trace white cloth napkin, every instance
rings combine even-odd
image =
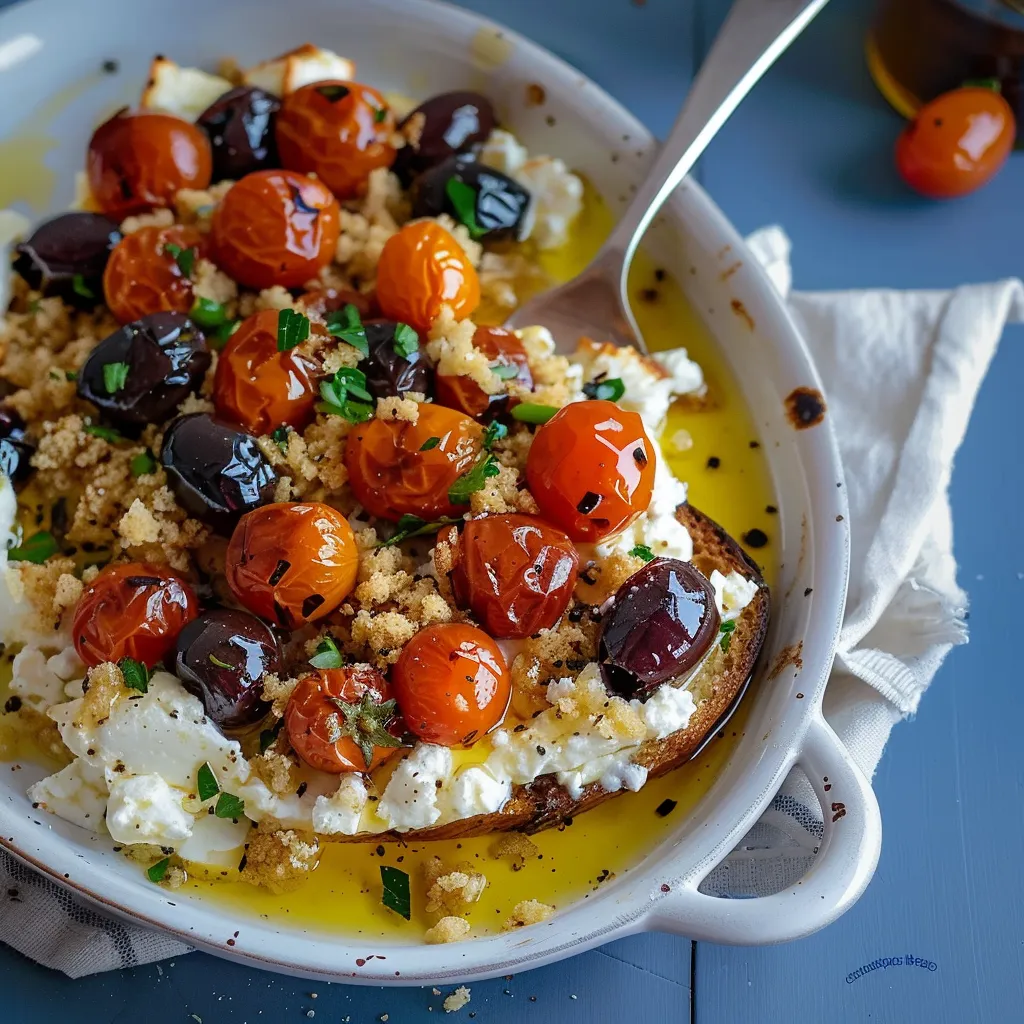
[[[882,290],[820,294],[790,293],[789,239],[774,226],[757,232],[748,242],[791,307],[818,365],[845,467],[853,534],[853,556],[848,607],[835,668],[825,693],[825,714],[867,775],[872,776],[894,722],[913,712],[951,645],[966,642],[965,596],[957,585],[947,490],[953,460],[982,380],[1006,322],[1024,320],[1024,285],[1015,280],[943,291],[901,292]],[[0,938],[33,959],[75,977],[183,954],[189,948],[168,937],[106,917],[0,852]],[[771,807],[734,852],[703,882],[702,891],[725,897],[767,894],[788,886],[807,870],[823,831],[816,801],[805,779],[794,772]]]

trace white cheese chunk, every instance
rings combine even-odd
[[[165,57],[157,56],[151,63],[149,77],[142,93],[140,104],[141,108],[164,112],[189,120],[194,120],[201,114],[217,99],[232,88],[232,84],[225,79],[191,67],[182,67]]]
[[[103,769],[92,766],[81,759],[77,759],[58,772],[29,787],[28,796],[32,803],[70,822],[95,832],[103,832],[107,793]]]
[[[404,830],[428,827],[439,820],[441,813],[438,804],[438,783],[445,784],[452,772],[452,756],[449,748],[420,742],[397,766],[377,805],[377,813],[389,828]]]
[[[183,809],[182,800],[186,793],[169,785],[160,775],[148,773],[139,775],[117,777],[111,780],[106,815],[107,828],[114,841],[122,843],[151,843],[163,846],[175,845],[191,835],[194,816]]]
[[[359,831],[360,818],[367,803],[367,789],[361,776],[349,774],[342,777],[335,793],[330,796],[320,796],[316,799],[312,813],[312,822],[314,831],[323,835],[332,835],[337,834],[352,835]]]
[[[179,855],[187,862],[210,869],[237,869],[244,851],[244,845],[252,825],[246,817],[238,820],[218,817],[205,811],[194,819],[191,829],[191,835],[179,844],[175,844]]]
[[[511,781],[507,778],[496,778],[485,766],[473,765],[461,769],[439,795],[441,814],[445,820],[456,820],[499,811],[511,797]]]
[[[716,605],[723,620],[735,619],[753,599],[758,589],[757,584],[734,571],[727,576],[716,570],[711,571],[710,582],[715,592]]]
[[[50,706],[60,703],[64,698],[65,680],[56,674],[50,667],[48,654],[35,645],[25,645],[15,657],[12,666],[11,691],[19,696],[23,703],[41,712],[45,712]]]
[[[243,73],[243,82],[279,96],[285,96],[304,86],[318,81],[333,80],[354,81],[356,68],[353,61],[307,43],[289,52],[254,66]]]

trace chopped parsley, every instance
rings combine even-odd
[[[366,390],[366,376],[362,371],[351,367],[342,367],[329,379],[321,382],[320,387],[321,402],[316,405],[321,412],[339,415],[354,423],[365,422],[372,418],[374,410],[372,395]]]
[[[325,635],[318,645],[314,656],[308,662],[315,668],[324,670],[329,669],[338,669],[344,667],[344,658],[338,647],[334,638],[329,635]]]
[[[380,870],[382,885],[382,904],[395,912],[407,920],[411,920],[411,901],[409,875],[404,871],[389,865],[380,865]]]
[[[74,274],[72,280],[72,288],[73,292],[81,297],[88,299],[95,299],[96,295],[93,291],[86,283],[84,276],[80,274]]]
[[[197,251],[195,247],[184,248],[172,243],[168,243],[164,245],[164,251],[172,257],[185,277],[191,277],[194,267]]]
[[[10,548],[7,553],[8,557],[11,561],[24,561],[36,564],[41,564],[58,551],[58,543],[54,536],[49,531],[39,531],[18,546]]]
[[[238,329],[241,323],[240,319],[233,321],[227,321],[214,329],[208,337],[208,343],[215,351],[219,351],[224,348],[228,341]]]
[[[148,685],[150,677],[150,673],[146,665],[130,657],[124,657],[117,662],[118,666],[121,671],[125,685],[144,694],[148,692]]]
[[[649,546],[645,545],[637,545],[629,551],[630,556],[642,558],[646,562],[650,561],[655,557]]]
[[[436,532],[443,526],[458,523],[462,519],[445,517],[431,521],[424,520],[414,515],[403,514],[398,521],[396,532],[387,540],[378,545],[384,547],[392,546],[408,538]]]
[[[278,351],[288,351],[295,348],[307,339],[310,333],[310,321],[305,315],[289,308],[279,310],[277,330],[277,345]]]
[[[719,632],[720,634],[719,646],[723,653],[728,651],[736,625],[735,620],[728,620],[721,623]]]
[[[341,309],[330,313],[326,319],[326,326],[329,333],[355,348],[366,358],[369,354],[369,348],[365,328],[362,323],[360,315],[356,306],[350,303]]]
[[[502,423],[495,421],[488,425],[484,432],[482,441],[484,449],[488,451],[492,450],[496,442],[505,438],[508,433],[508,428]]]
[[[105,440],[109,443],[113,444],[123,440],[122,436],[116,429],[98,425],[91,424],[83,427],[85,433]]]
[[[559,411],[557,407],[535,403],[520,403],[510,410],[512,417],[521,422],[538,425],[544,424]]]
[[[284,719],[280,718],[272,728],[263,730],[260,733],[259,739],[260,753],[265,752],[273,743],[284,724]]]
[[[102,369],[104,385],[108,394],[114,394],[125,387],[130,367],[127,362],[111,362],[103,365]]]
[[[451,177],[445,185],[445,193],[455,212],[457,218],[468,230],[471,237],[475,240],[486,234],[486,230],[480,226],[476,219],[477,195],[473,188],[456,177]]]
[[[457,478],[448,491],[449,501],[453,504],[468,504],[471,494],[483,488],[486,484],[487,479],[500,475],[500,467],[494,455],[489,453],[478,459],[472,468]]]
[[[215,775],[208,761],[202,765],[197,774],[197,790],[200,801],[204,802],[215,796],[221,791]]]
[[[489,365],[492,373],[502,380],[511,380],[516,378],[519,373],[519,367],[513,364],[506,364],[497,363]]]
[[[621,378],[599,378],[583,385],[583,392],[588,398],[612,401],[618,401],[625,394],[625,385]]]
[[[151,451],[147,450],[133,457],[130,461],[130,469],[133,476],[138,477],[151,474],[155,472],[157,468],[157,462]]]
[[[419,338],[417,332],[410,325],[403,323],[397,323],[394,333],[393,348],[396,353],[406,359],[419,349]]]
[[[379,124],[384,122],[386,119],[388,111],[386,107],[380,107],[375,111],[374,118],[375,123]]]
[[[224,669],[231,670],[233,666],[220,659],[211,653],[208,657],[209,662],[216,667]]]
[[[65,373],[65,379],[70,382],[77,381],[78,377],[78,372],[73,370],[66,370]]]
[[[271,438],[283,454],[287,454],[289,443],[289,438],[290,428],[285,424],[274,429],[271,435]]]
[[[427,439],[420,447],[419,451],[427,451],[436,448],[440,443],[441,439],[435,435]]]
[[[214,812],[216,817],[230,819],[237,819],[241,817],[244,811],[244,801],[236,796],[227,793],[221,792],[216,804]]]
[[[165,857],[147,869],[147,875],[150,880],[155,883],[161,882],[165,877],[170,865],[170,857]]]
[[[189,313],[190,318],[202,328],[215,328],[227,323],[227,315],[225,306],[221,303],[208,298],[201,297],[196,300]]]
[[[346,86],[339,84],[324,84],[316,87],[316,91],[331,103],[337,102],[347,96],[350,91]]]

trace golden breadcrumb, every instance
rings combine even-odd
[[[419,420],[419,403],[407,397],[398,396],[377,399],[375,414],[377,418],[389,421],[404,421],[414,424]]]
[[[555,911],[554,907],[532,899],[527,899],[516,904],[510,917],[504,922],[503,930],[508,931],[539,923],[551,917]]]
[[[464,917],[452,916],[447,916],[441,918],[436,924],[426,929],[424,933],[424,940],[429,944],[440,944],[461,941],[469,936],[471,929],[470,923]]]
[[[250,833],[245,849],[245,864],[239,877],[250,884],[264,887],[277,894],[292,891],[304,885],[319,859],[319,842],[314,834],[288,830],[274,830],[261,826]]]
[[[465,986],[459,986],[449,995],[444,999],[443,1006],[446,1013],[456,1012],[460,1010],[471,1001],[470,989]]]
[[[525,834],[514,832],[509,832],[501,835],[490,851],[493,857],[510,861],[513,871],[522,870],[528,860],[534,860],[539,852],[539,848]]]
[[[120,228],[122,235],[127,235],[147,227],[154,227],[163,228],[172,226],[175,222],[174,212],[168,208],[159,208],[152,211],[128,217],[121,223]]]

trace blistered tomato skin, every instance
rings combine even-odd
[[[320,671],[302,678],[292,692],[285,713],[285,726],[290,744],[303,760],[313,768],[333,774],[371,771],[392,755],[400,744],[389,733],[401,722],[396,709],[387,703],[393,700],[390,685],[380,673],[365,664],[338,669]]]
[[[188,584],[165,567],[144,563],[121,563],[106,567],[85,590],[73,616],[72,633],[74,646],[81,660],[90,667],[129,656],[151,668],[163,660],[171,651],[180,632],[198,613],[198,600]]]
[[[429,221],[408,223],[385,243],[379,260],[377,279],[377,299],[383,313],[389,319],[409,324],[425,336],[444,305],[448,305],[456,319],[463,319],[471,315],[480,303],[480,286],[476,270],[455,238],[439,224]]]
[[[409,114],[398,127],[407,140],[407,145],[399,150],[393,169],[406,186],[413,178],[458,153],[467,152],[474,146],[485,141],[494,129],[496,120],[491,102],[481,94],[470,91],[453,91],[431,97]]]
[[[241,603],[258,616],[292,630],[323,618],[339,606],[355,585],[359,556],[353,532],[346,518],[332,507],[317,503],[276,503],[261,507],[241,517],[231,537],[226,555],[225,574],[229,587]]]
[[[379,167],[390,167],[395,158],[396,151],[389,141],[395,129],[394,117],[380,93],[370,87],[352,82],[329,80],[303,86],[284,98],[277,120],[276,135],[279,153],[284,166],[297,171],[315,174],[340,199],[352,198],[362,193],[371,172]]]
[[[238,424],[251,434],[264,435],[285,424],[301,430],[313,418],[317,396],[317,363],[298,348],[278,351],[278,311],[264,310],[252,315],[241,323],[219,356],[214,378],[213,400],[219,415]],[[317,323],[311,323],[311,333],[327,335],[325,328]]]
[[[619,533],[648,508],[653,492],[656,456],[639,415],[603,400],[589,400],[566,405],[536,432],[528,457],[526,472],[529,487],[540,508],[542,517],[560,527],[575,541],[596,541]]]
[[[210,144],[204,133],[188,121],[164,113],[121,110],[96,130],[90,140],[87,156],[87,173],[90,190],[102,213],[119,219],[160,206],[169,206],[180,189],[206,189],[211,183],[212,163]]]
[[[449,498],[449,489],[459,477],[473,466],[481,449],[483,432],[479,424],[462,414],[440,406],[424,403],[420,408],[417,422],[383,420],[376,418],[353,428],[347,439],[346,462],[352,489],[358,500],[372,515],[395,522],[405,513],[428,520],[462,515],[469,506],[453,504]]]
[[[497,515],[475,519],[466,523],[454,552],[454,562],[450,578],[458,605],[471,611],[473,616],[491,636],[501,639],[524,638],[555,625],[571,599],[580,557],[568,536],[535,517],[520,515]]]
[[[502,413],[509,407],[510,397],[505,391],[495,394],[487,394],[468,376],[438,375],[436,379],[436,400],[443,405],[456,409],[476,418],[491,418]],[[478,326],[474,334],[473,341],[474,346],[488,356],[493,367],[514,367],[516,372],[512,380],[522,388],[533,390],[533,381],[525,350],[518,338],[510,331],[502,327]]]
[[[982,87],[965,87],[942,95],[924,106],[899,136],[896,148],[896,161],[900,174],[911,188],[930,198],[954,198],[970,193],[985,184],[1001,169],[1013,147],[1016,131],[1014,113],[1008,102],[996,91]]]
[[[278,98],[258,88],[250,86],[238,86],[221,96],[199,116],[196,123],[207,135],[211,145],[213,161],[213,180],[237,180],[254,171],[276,167],[278,162],[274,131],[276,118],[280,105]]]
[[[340,210],[337,200],[320,181],[286,170],[255,171],[235,183],[215,210],[212,221],[212,258],[223,271],[246,287],[260,289],[278,285],[288,288],[298,288],[317,275],[321,269],[332,261],[340,233]]]
[[[392,673],[395,695],[409,730],[427,742],[448,746],[471,745],[500,723],[505,715],[511,695],[511,678],[504,658],[494,640],[481,630],[470,625],[447,623],[429,626],[413,636],[403,649]]]
[[[107,263],[103,278],[103,289],[107,305],[120,323],[127,324],[154,313],[165,311],[188,313],[194,302],[192,281],[182,270],[168,246],[194,250],[196,261],[205,254],[205,240],[198,230],[190,226],[174,225],[169,227],[144,227],[125,236],[114,249]]]

